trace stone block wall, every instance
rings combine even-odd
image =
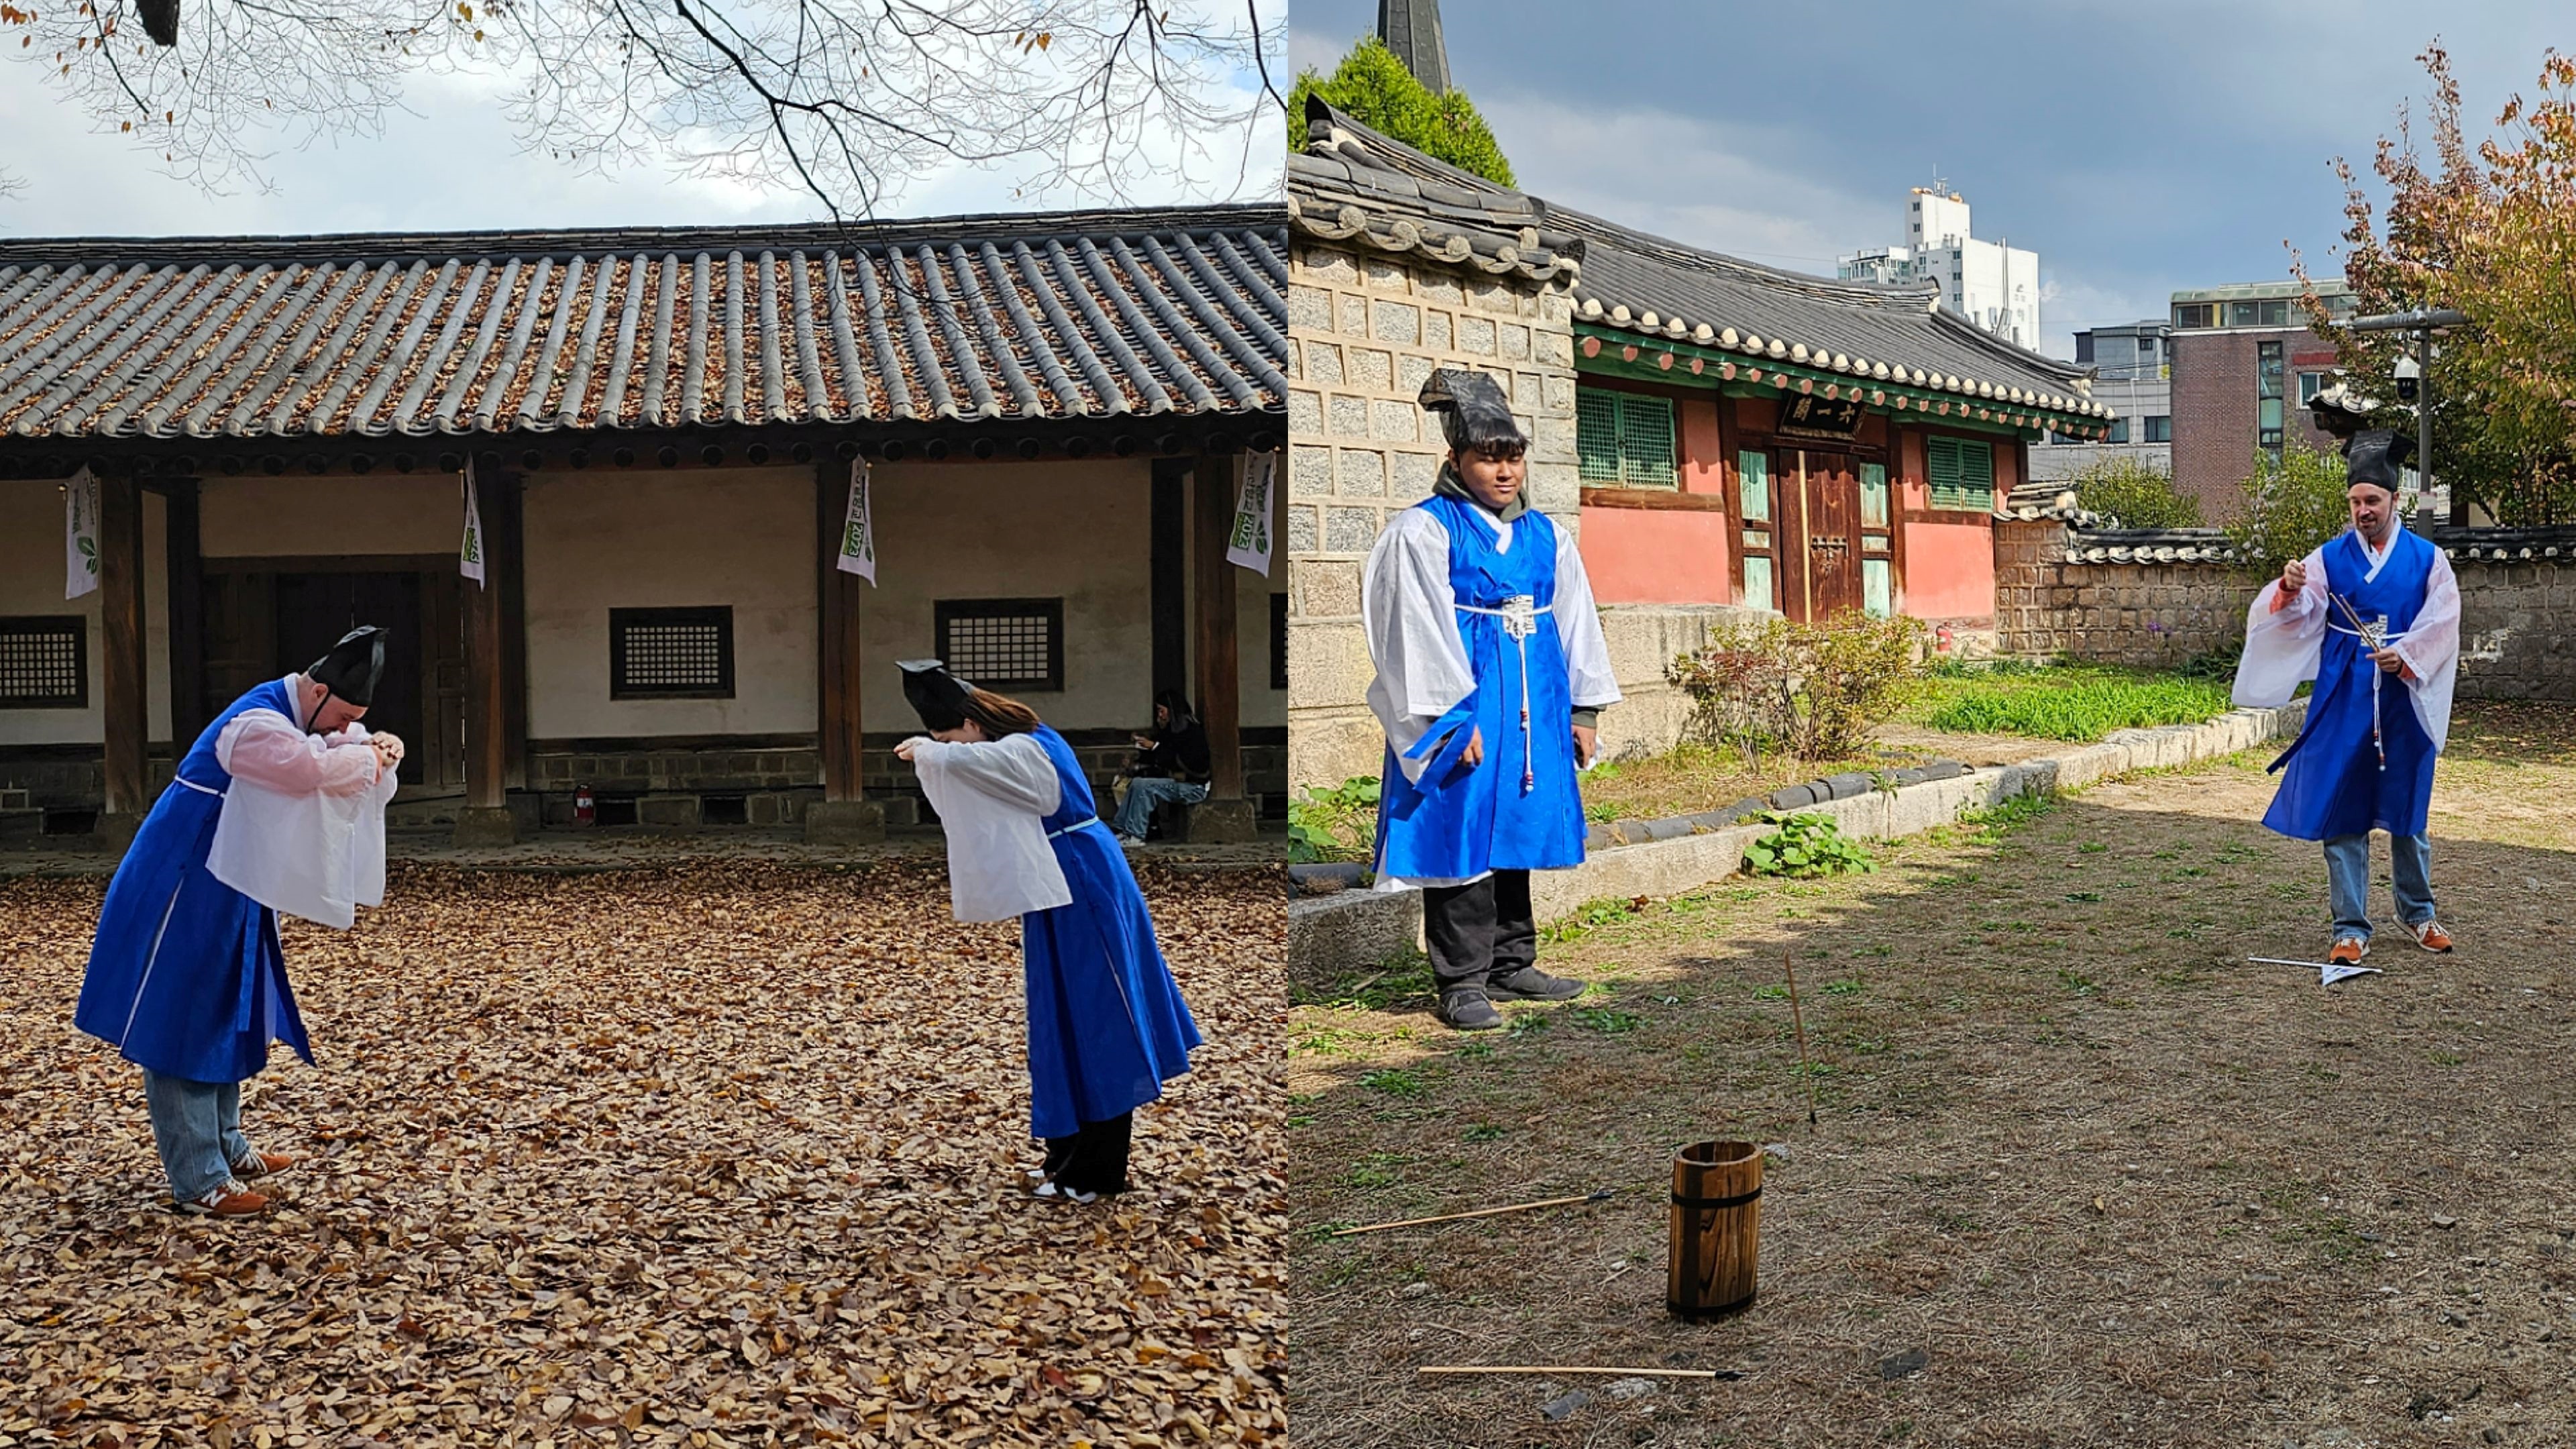
[[[2067,657],[2148,667],[2173,667],[2198,656],[2233,648],[2242,639],[2244,614],[2262,580],[2228,566],[2204,563],[2146,564],[2097,564],[2067,561],[2067,528],[2056,520],[1998,521],[1996,532],[1996,652],[2007,657],[2034,658]]]
[[[1288,486],[1291,790],[1379,771],[1383,745],[1364,700],[1371,673],[1360,617],[1360,571],[1367,552],[1390,515],[1430,495],[1445,448],[1438,426],[1414,401],[1434,367],[1476,368],[1497,378],[1532,439],[1527,486],[1532,503],[1569,530],[1579,525],[1571,307],[1565,286],[1386,256],[1301,237],[1291,255]]]
[[[2099,564],[2067,561],[2067,530],[2054,520],[2000,522],[1997,531],[1997,619],[2003,654],[2027,658],[2063,657],[2147,667],[2174,667],[2196,656],[2233,648],[2241,641],[2246,614],[2265,577],[2229,566],[2205,564]],[[2576,565],[2546,561],[2453,560],[2463,598],[2462,663],[2457,693],[2461,699],[2522,699],[2576,701]]]

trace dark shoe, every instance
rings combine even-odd
[[[1503,1000],[1546,1001],[1564,1001],[1574,999],[1586,989],[1586,983],[1578,980],[1551,976],[1534,966],[1524,966],[1506,975],[1488,981],[1486,989],[1491,997]]]
[[[1443,994],[1437,1013],[1439,1019],[1454,1029],[1462,1031],[1479,1031],[1496,1029],[1504,1025],[1504,1019],[1494,1007],[1484,990],[1466,989]]]

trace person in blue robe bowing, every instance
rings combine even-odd
[[[313,1058],[285,971],[277,918],[282,911],[346,930],[357,906],[381,904],[384,878],[383,806],[395,789],[402,742],[359,725],[384,666],[383,631],[364,627],[344,636],[320,662],[251,690],[217,716],[193,744],[144,821],[109,885],[74,1022],[144,1070],[145,1101],[174,1206],[184,1212],[243,1217],[266,1209],[271,1198],[245,1184],[285,1169],[294,1159],[253,1149],[241,1129],[241,1083],[264,1069],[271,1041],[284,1041],[310,1065]]]
[[[2396,917],[2423,950],[2448,953],[2453,941],[2438,919],[2431,884],[2427,816],[2437,757],[2445,744],[2458,663],[2461,597],[2444,552],[2396,519],[2398,469],[2411,449],[2411,439],[2385,429],[2358,433],[2347,444],[2351,528],[2302,559],[2290,561],[2254,600],[2233,696],[2238,705],[2279,707],[2310,679],[2315,685],[2301,734],[2272,766],[2283,778],[2263,823],[2285,836],[2323,842],[2334,919],[2328,962],[2355,966],[2369,951],[2370,832],[2389,834]]]
[[[1422,888],[1426,943],[1439,991],[1439,1019],[1458,1030],[1487,1030],[1503,1024],[1495,1000],[1568,1000],[1585,984],[1539,970],[1529,872],[1581,864],[1587,827],[1575,776],[1595,758],[1598,710],[1621,699],[1574,536],[1528,505],[1522,491],[1527,441],[1494,379],[1478,371],[1442,369],[1428,378],[1419,402],[1440,416],[1450,450],[1430,498],[1400,513],[1380,535],[1363,570],[1362,607],[1375,674],[1366,697],[1388,740],[1381,784],[1376,867],[1378,889]]]
[[[1068,743],[1024,704],[958,680],[937,661],[902,661],[906,697],[930,735],[904,740],[896,753],[913,765],[947,836],[953,914],[963,922],[1021,919],[1027,1016],[1027,1059],[1032,1091],[1031,1132],[1044,1146],[1044,1163],[1031,1171],[1037,1196],[1083,1204],[1127,1190],[1134,1110],[1162,1097],[1162,1084],[1189,1071],[1188,1055],[1202,1040],[1159,948],[1150,912],[1118,841],[1099,818],[1089,783]]]

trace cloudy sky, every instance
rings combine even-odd
[[[1901,241],[1907,189],[1942,176],[1973,205],[1975,233],[2041,253],[2047,351],[2071,356],[2073,330],[2164,315],[2172,290],[2288,276],[2290,241],[2327,272],[2344,222],[2332,159],[2346,155],[2365,176],[2376,137],[2394,131],[2399,106],[2428,92],[2416,54],[2437,35],[2450,48],[2470,121],[2483,125],[2514,91],[2529,92],[2548,47],[2576,48],[2576,10],[2531,0],[2435,6],[2352,0],[2330,6],[2263,1],[1917,0],[1913,3],[1752,4],[1731,0],[1446,0],[1442,7],[1453,80],[1478,103],[1529,191],[1652,231],[1786,267],[1831,273],[1837,254]],[[1293,0],[1291,54],[1296,65],[1328,68],[1375,23],[1376,0]]]
[[[504,76],[424,75],[412,80],[382,136],[329,139],[298,147],[282,139],[263,166],[272,188],[236,187],[216,196],[163,174],[151,149],[100,130],[12,48],[0,67],[0,176],[16,188],[0,198],[0,235],[132,235],[285,233],[607,225],[735,224],[820,218],[824,208],[802,190],[756,188],[720,178],[689,178],[678,164],[632,164],[605,176],[524,151],[502,112]],[[1016,191],[1027,168],[953,166],[913,182],[893,211],[911,217],[1102,205],[1100,197]],[[1169,171],[1122,201],[1139,205],[1225,199],[1237,171],[1205,160],[1196,189],[1185,192]],[[1283,130],[1274,107],[1235,200],[1277,197]],[[1206,155],[1240,158],[1240,138],[1207,138]],[[1242,15],[1240,0],[1176,0],[1183,7],[1223,4],[1229,17]],[[1257,0],[1266,24],[1275,24],[1286,0]],[[1246,98],[1260,84],[1249,72],[1232,80]]]

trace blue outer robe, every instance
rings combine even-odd
[[[2419,720],[2405,685],[2373,664],[2340,608],[2333,608],[2322,644],[2317,680],[2303,730],[2270,768],[2283,772],[2281,786],[2263,821],[2268,828],[2295,839],[2322,840],[2383,830],[2397,836],[2424,835],[2438,750]],[[2356,534],[2348,531],[2322,549],[2328,588],[2373,622],[2384,613],[2392,636],[2410,630],[2426,603],[2437,548],[2419,534],[2399,528],[2377,579],[2368,579],[2369,559]],[[2372,742],[2373,678],[2379,678],[2379,728],[2387,761],[2383,771]]]
[[[1560,634],[1551,613],[1541,612],[1536,632],[1520,643],[1508,638],[1502,618],[1487,612],[1516,595],[1530,595],[1538,609],[1551,610],[1557,594],[1557,538],[1554,523],[1534,509],[1517,517],[1510,551],[1497,551],[1493,530],[1471,516],[1475,504],[1442,493],[1416,505],[1437,516],[1449,539],[1450,585],[1476,688],[1425,734],[1410,753],[1431,757],[1417,781],[1406,777],[1390,744],[1381,779],[1377,874],[1410,879],[1459,880],[1497,869],[1558,869],[1582,863],[1586,830],[1573,750],[1569,669]],[[1460,759],[1474,731],[1484,742],[1483,763],[1469,769]],[[1525,662],[1530,725],[1525,738],[1521,720]]]
[[[297,712],[283,680],[272,680],[242,696],[210,723],[181,761],[175,779],[151,809],[110,882],[74,1021],[79,1029],[114,1046],[124,1058],[158,1074],[203,1083],[235,1083],[255,1075],[266,1066],[269,1042],[281,1039],[310,1065],[314,1060],[286,977],[275,913],[214,878],[206,865],[230,776],[217,761],[216,743],[225,726],[247,709],[269,709],[293,721]]]
[[[1121,847],[1099,819],[1088,780],[1063,736],[1043,724],[1033,733],[1055,767],[1062,793],[1059,808],[1042,822],[1074,898],[1068,905],[1021,916],[1028,1014],[1028,1061],[1032,1087],[1032,1135],[1044,1138],[1070,1137],[1085,1123],[1109,1122],[1161,1096],[1161,1083],[1189,1071],[1188,1054],[1202,1039],[1159,950],[1148,908]]]

